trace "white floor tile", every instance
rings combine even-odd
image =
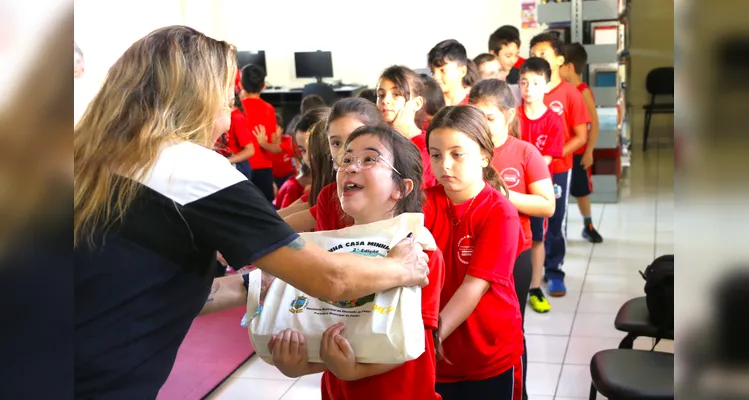
[[[602,274],[609,275],[639,276],[638,271],[643,270],[652,262],[653,257],[648,254],[644,256],[634,255],[624,258],[618,257],[594,256],[590,261],[587,273],[598,275]]]
[[[594,314],[578,313],[575,318],[571,336],[576,337],[612,338],[621,340],[626,334],[615,329],[614,324],[615,314]]]
[[[616,314],[624,303],[632,298],[637,297],[630,294],[612,293],[586,292],[581,295],[579,306],[577,311],[583,313],[612,313]]]
[[[321,399],[320,379],[322,374],[315,374],[302,377],[292,386],[280,400],[317,400]]]
[[[589,366],[593,355],[599,351],[609,349],[617,349],[621,339],[608,338],[586,337],[577,337],[573,336],[570,339],[566,355],[564,361],[565,364],[576,364]]]
[[[259,379],[229,377],[226,382],[207,398],[211,400],[233,400],[237,399],[270,400],[279,400],[295,382],[291,380]]]
[[[251,359],[236,371],[233,377],[241,378],[264,379],[284,380],[293,381],[296,379],[286,377],[276,368],[262,361],[258,356],[254,355]]]
[[[633,297],[644,295],[644,287],[645,281],[638,273],[634,272],[629,275],[587,274],[582,292],[593,293],[615,293],[632,295]]]
[[[562,364],[536,363],[529,362],[527,368],[527,381],[526,379],[527,391],[530,398],[533,395],[539,395],[554,396],[556,388],[559,378]]]
[[[569,339],[567,336],[534,335],[526,334],[526,341],[528,362],[555,363],[560,364],[563,363]]]
[[[547,299],[551,307],[551,311],[548,313],[566,313],[573,314],[576,312],[581,293],[578,291],[569,291],[564,297],[552,297],[547,295]],[[536,313],[532,309],[529,303],[527,305],[526,316],[529,312]]]
[[[525,333],[528,334],[553,335],[570,335],[574,314],[572,313],[566,313],[556,312],[552,310],[551,312],[543,314],[532,312],[526,312],[525,317]]]
[[[588,365],[579,365],[565,364],[562,369],[560,380],[557,388],[556,395],[559,396],[575,398],[587,398],[590,392],[591,378],[590,373],[590,369]]]

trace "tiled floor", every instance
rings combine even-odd
[[[587,399],[590,385],[589,361],[594,353],[602,349],[616,348],[623,335],[613,328],[615,313],[628,298],[644,295],[643,282],[637,271],[643,269],[656,255],[673,253],[673,192],[673,151],[669,143],[659,143],[654,139],[647,154],[635,153],[632,158],[632,166],[622,184],[621,201],[617,204],[594,204],[593,208],[595,223],[605,240],[603,244],[593,246],[580,238],[582,223],[576,204],[571,204],[568,233],[569,243],[565,266],[567,277],[568,293],[565,298],[551,298],[552,310],[549,314],[538,314],[529,309],[526,315],[526,329],[529,360],[528,373],[528,392],[531,400],[566,400]],[[320,399],[318,375],[294,379],[286,378],[272,367],[253,357],[208,398],[215,399],[296,400]],[[636,348],[649,348],[653,345],[649,339],[637,339]],[[659,344],[658,349],[672,352],[674,347],[670,341]]]

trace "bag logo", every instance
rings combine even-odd
[[[468,264],[472,256],[474,248],[472,244],[472,235],[467,235],[460,239],[457,246],[457,256],[460,262],[465,263],[463,264]]]
[[[291,302],[289,311],[294,314],[303,312],[306,307],[307,307],[308,303],[308,298],[305,296],[298,296]]]

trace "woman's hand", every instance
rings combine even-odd
[[[330,327],[323,333],[320,350],[320,356],[324,363],[327,369],[340,379],[345,380],[351,380],[355,379],[355,372],[357,365],[354,352],[348,341],[341,335],[344,329],[344,323],[338,323]]]
[[[268,344],[268,350],[271,352],[274,365],[286,376],[292,378],[303,376],[308,369],[308,364],[307,351],[304,337],[302,334],[291,329],[286,329],[278,334],[273,336],[271,340]]]
[[[411,232],[408,237],[402,240],[390,250],[388,257],[393,259],[399,263],[407,270],[409,277],[403,286],[414,286],[418,285],[422,287],[426,286],[429,282],[428,277],[429,273],[428,262],[428,257],[424,252],[421,246],[415,242]]]

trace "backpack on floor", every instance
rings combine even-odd
[[[644,288],[646,295],[646,302],[651,322],[654,325],[662,332],[674,329],[674,255],[663,255],[658,257],[646,268],[644,272],[640,271],[641,276],[646,280]],[[660,340],[660,336],[656,339]]]

